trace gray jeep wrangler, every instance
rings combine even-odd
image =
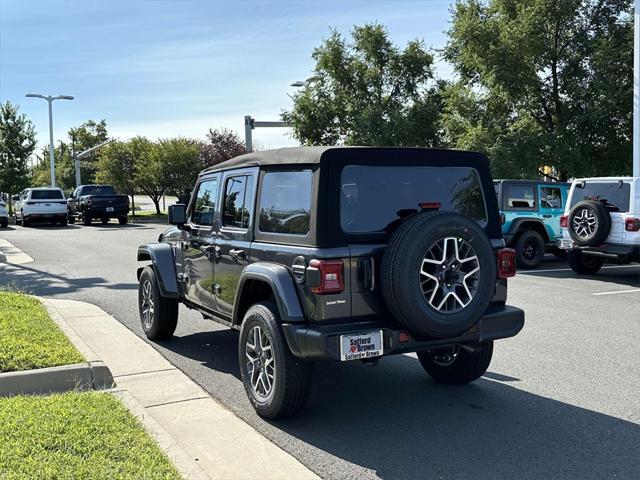
[[[491,360],[494,340],[516,335],[524,325],[524,311],[506,305],[507,279],[515,274],[515,251],[504,248],[499,213],[487,159],[478,153],[410,148],[306,147],[248,153],[201,172],[189,204],[169,207],[169,222],[175,226],[161,235],[158,242],[139,246],[137,259],[149,265],[138,269],[140,318],[145,333],[150,340],[171,338],[177,324],[179,303],[201,312],[203,316],[240,331],[238,353],[241,377],[249,399],[258,414],[269,419],[293,414],[304,406],[309,395],[313,364],[318,361],[353,361],[376,362],[383,356],[416,351],[421,365],[437,383],[464,384],[483,376]]]

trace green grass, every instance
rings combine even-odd
[[[1,480],[28,479],[83,479],[87,480],[118,479],[180,479],[178,473],[164,454],[120,401],[108,393],[89,392],[83,393],[74,392],[43,397],[37,396],[22,396],[0,399],[0,476]]]
[[[35,298],[19,293],[0,291],[0,372],[23,370],[56,366],[83,362],[85,360],[49,316],[43,305]]]

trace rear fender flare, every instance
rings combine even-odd
[[[179,298],[179,290],[176,276],[175,261],[171,245],[167,243],[154,243],[150,244],[143,244],[138,247],[137,256],[137,261],[151,261],[158,280],[158,285],[161,296],[169,298]],[[144,266],[137,269],[137,278],[139,279]]]
[[[509,229],[509,232],[504,236],[506,237],[515,240],[518,234],[524,229],[529,229],[526,224],[536,224],[540,229],[543,233],[542,236],[545,243],[550,242],[549,234],[545,225],[543,221],[537,218],[528,217],[530,218],[518,218],[513,221]]]

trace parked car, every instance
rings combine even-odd
[[[640,177],[597,177],[577,179],[573,181],[569,194],[569,199],[561,222],[563,233],[560,246],[567,251],[569,264],[577,274],[596,274],[605,262],[624,264],[640,261]]]
[[[59,224],[67,226],[67,212],[66,201],[63,192],[60,188],[38,187],[40,188],[27,188],[20,193],[14,206],[16,223],[25,227],[34,222],[50,222],[52,225]]]
[[[560,257],[564,257],[564,252],[558,248],[558,241],[561,236],[560,221],[567,199],[570,184],[566,183],[522,180],[496,180],[494,184],[500,210],[503,220],[502,230],[507,246],[514,248],[516,252],[517,265],[522,268],[532,269],[538,267],[543,260],[545,252],[552,253]]]
[[[422,367],[438,382],[456,384],[471,382],[484,374],[491,360],[494,340],[516,335],[524,325],[524,311],[506,304],[507,278],[515,275],[515,251],[505,248],[488,161],[482,154],[440,150],[392,148],[303,147],[249,153],[202,171],[187,209],[183,204],[169,206],[169,222],[176,226],[160,235],[159,242],[139,245],[138,260],[149,264],[138,269],[140,320],[148,339],[170,339],[177,325],[179,303],[201,312],[203,316],[240,331],[238,353],[241,376],[247,394],[257,414],[270,419],[292,414],[304,406],[309,394],[313,363],[320,360],[376,362],[382,356],[416,351]]]
[[[77,187],[67,201],[69,223],[75,223],[76,218],[85,225],[90,225],[93,219],[99,218],[103,224],[107,224],[110,218],[117,218],[121,225],[128,223],[129,203],[129,199],[127,195],[121,195],[117,194],[115,188],[110,185],[82,185]]]
[[[0,199],[0,228],[7,228],[9,223],[9,218],[8,209],[4,201]]]

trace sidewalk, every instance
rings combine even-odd
[[[319,479],[316,475],[297,460],[264,437],[213,398],[148,344],[97,306],[72,300],[42,299],[49,313],[88,361],[101,360],[107,364],[117,385],[117,393],[151,433],[186,478],[236,479]]]

